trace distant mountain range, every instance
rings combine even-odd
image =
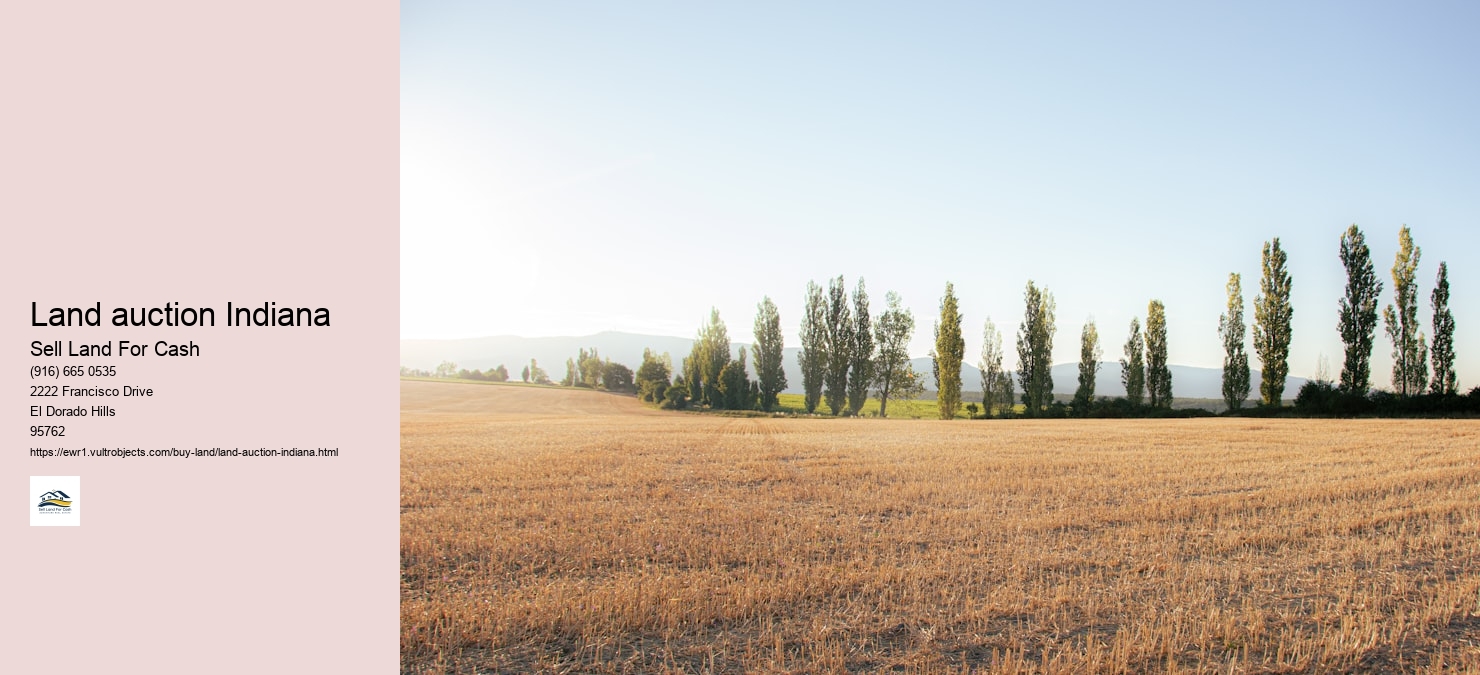
[[[566,360],[577,356],[579,349],[596,349],[602,357],[636,368],[641,362],[644,349],[669,353],[677,369],[690,350],[693,342],[690,338],[643,335],[619,332],[603,332],[588,336],[531,338],[512,336],[501,336],[446,340],[401,340],[401,366],[431,370],[444,361],[452,361],[462,368],[484,370],[503,364],[516,377],[524,364],[533,358],[556,381],[564,377]],[[1179,398],[1221,399],[1222,370],[1218,368],[1171,365],[1174,395]],[[1096,395],[1112,397],[1124,395],[1119,362],[1103,362],[1097,377]],[[1072,362],[1055,365],[1052,370],[1055,394],[1073,394],[1077,387],[1078,363]],[[784,359],[789,393],[802,393],[802,379],[797,359],[799,348],[787,348]],[[962,368],[963,390],[980,392],[981,388],[980,370],[971,362],[966,362]],[[930,358],[912,358],[914,370],[925,375],[927,387],[933,387]],[[1287,379],[1285,397],[1292,398],[1306,379],[1292,377]],[[1256,369],[1251,375],[1251,393],[1257,398],[1261,375]],[[749,348],[748,344],[732,343],[732,349]]]

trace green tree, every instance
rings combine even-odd
[[[880,417],[887,417],[887,406],[890,400],[901,400],[918,397],[923,384],[912,370],[908,350],[915,328],[915,323],[912,313],[902,306],[899,296],[892,291],[886,294],[886,308],[874,326],[874,342],[878,345],[873,370],[875,387],[880,400]]]
[[[1088,415],[1094,400],[1096,385],[1096,377],[1103,354],[1095,321],[1091,318],[1085,323],[1081,333],[1081,349],[1078,378],[1078,386],[1073,400],[1074,412],[1080,415]]]
[[[562,380],[560,384],[563,386],[574,386],[578,381],[577,368],[575,359],[567,359],[566,369],[567,369],[566,375]]]
[[[608,360],[604,362],[602,373],[602,385],[606,390],[616,392],[631,392],[635,390],[634,377],[633,371],[626,365]]]
[[[935,327],[935,348],[932,353],[934,375],[937,386],[937,402],[941,419],[953,419],[961,401],[961,369],[964,356],[964,342],[961,326],[962,317],[952,283],[948,282],[940,306],[940,318]]]
[[[979,365],[983,386],[983,414],[990,417],[998,406],[1004,406],[1010,409],[1014,403],[1011,397],[1002,398],[1002,382],[1004,378],[1010,379],[1010,375],[1004,372],[1003,365],[1004,353],[1001,334],[989,316],[985,322],[983,332],[983,345]]]
[[[755,341],[751,348],[755,367],[760,406],[763,411],[770,411],[775,408],[779,394],[788,386],[783,365],[784,340],[777,307],[767,295],[758,306],[754,327]]]
[[[1133,407],[1142,406],[1145,390],[1144,342],[1138,317],[1132,317],[1129,327],[1129,333],[1123,348],[1124,357],[1120,361],[1122,372],[1122,383],[1126,391],[1126,399]]]
[[[847,398],[848,414],[856,416],[866,402],[869,389],[873,382],[873,368],[875,348],[869,314],[869,299],[865,289],[864,280],[860,277],[853,295],[853,326],[854,330],[850,346],[850,366],[847,387]]]
[[[649,349],[645,349],[642,362],[635,376],[636,384],[641,400],[657,403],[663,401],[667,388],[671,385],[670,381],[671,371],[671,359],[666,353],[659,357]]]
[[[574,380],[574,385],[596,389],[603,388],[601,377],[607,367],[607,361],[601,359],[601,354],[596,353],[596,348],[592,348],[590,352],[582,348],[576,358],[576,367],[578,379]]]
[[[691,390],[695,387],[694,383],[699,381],[701,394],[694,394],[694,402],[704,403],[716,408],[724,408],[725,400],[721,393],[719,377],[721,371],[731,360],[731,347],[726,327],[717,309],[712,307],[709,323],[701,327],[695,340],[691,358],[695,358],[696,374],[697,380],[690,379]]]
[[[439,378],[453,378],[456,374],[458,370],[457,364],[453,362],[444,360],[435,368],[435,376]]]
[[[1348,394],[1365,395],[1370,387],[1370,365],[1378,316],[1378,304],[1383,285],[1376,275],[1370,254],[1370,250],[1360,229],[1353,223],[1340,239],[1339,256],[1347,275],[1345,294],[1339,303],[1338,328],[1345,347],[1344,361],[1340,377],[1340,390]]]
[[[537,365],[537,361],[532,358],[529,367],[529,376],[531,381],[538,384],[551,384],[551,380],[545,370]]]
[[[1431,354],[1433,377],[1430,386],[1430,392],[1435,394],[1452,395],[1458,392],[1458,379],[1454,368],[1455,354],[1453,340],[1454,320],[1449,304],[1450,291],[1447,276],[1447,262],[1440,262],[1435,287],[1431,295],[1431,303],[1433,311],[1433,340]]]
[[[1034,416],[1047,408],[1053,401],[1052,350],[1055,331],[1055,302],[1053,296],[1045,289],[1040,289],[1030,280],[1027,284],[1024,297],[1025,305],[1024,321],[1020,325],[1017,340],[1018,362],[1018,379],[1023,391],[1022,396],[1027,415]]]
[[[1280,241],[1278,237],[1263,245],[1262,258],[1261,293],[1254,298],[1255,320],[1253,331],[1253,344],[1261,362],[1261,398],[1263,405],[1277,407],[1282,405],[1282,398],[1288,373],[1288,360],[1292,329],[1291,322],[1293,311],[1290,300],[1292,280],[1286,268],[1287,256],[1280,246]]]
[[[800,335],[801,347],[798,357],[803,379],[804,407],[808,414],[814,413],[820,401],[828,370],[829,355],[827,349],[827,315],[826,302],[821,287],[809,280]]]
[[[1400,396],[1409,396],[1421,394],[1427,384],[1427,347],[1417,319],[1417,294],[1416,273],[1422,250],[1414,244],[1409,229],[1405,224],[1399,232],[1399,247],[1392,270],[1393,288],[1397,309],[1390,303],[1383,311],[1386,332],[1393,346],[1393,386]]]
[[[1243,309],[1244,301],[1241,289],[1241,279],[1239,274],[1231,272],[1226,286],[1227,306],[1226,312],[1220,317],[1218,333],[1224,344],[1225,354],[1223,365],[1222,395],[1229,410],[1239,410],[1251,391],[1251,379],[1247,353],[1245,348],[1246,332]]]
[[[488,379],[495,382],[505,382],[509,380],[510,375],[504,364],[500,364],[495,368],[489,370]]]
[[[659,406],[665,409],[683,409],[687,407],[690,397],[689,390],[681,375],[674,382],[672,386],[668,387],[664,392],[663,401]]]
[[[848,376],[852,361],[852,346],[855,330],[845,287],[844,277],[840,275],[829,283],[826,329],[828,361],[824,392],[824,399],[832,415],[840,415],[846,410]]]
[[[1000,380],[1000,391],[998,400],[1002,401],[1003,406],[998,413],[999,415],[1011,413],[1015,412],[1015,402],[1016,396],[1014,384],[1014,380],[1011,373],[1004,373],[1004,375]]]
[[[1151,407],[1170,409],[1172,404],[1172,376],[1168,362],[1167,336],[1164,304],[1159,300],[1154,299],[1149,302],[1145,336],[1146,354],[1146,385]]]
[[[521,371],[521,377],[522,381],[526,383],[530,381],[530,369],[528,365],[525,365]]]
[[[697,403],[697,395],[702,393],[701,357],[698,351],[698,345],[696,340],[695,348],[691,349],[691,353],[682,360],[682,373],[680,377],[685,383],[685,404],[692,402]],[[677,385],[677,378],[674,384]]]
[[[745,410],[753,407],[750,397],[751,388],[746,368],[745,351],[741,350],[739,359],[728,362],[722,368],[718,377],[720,393],[723,398],[723,407],[732,410]]]
[[[601,378],[605,367],[605,361],[599,356],[598,351],[594,348],[588,352],[584,349],[580,349],[575,364],[578,371],[579,379],[574,382],[575,385],[596,389],[602,386]]]

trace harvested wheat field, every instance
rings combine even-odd
[[[1372,672],[1480,672],[1480,424],[1473,421],[1335,421],[1234,419],[1099,421],[922,421],[734,418],[650,410],[633,399],[586,391],[410,382],[402,384],[402,660],[407,673],[562,672]]]

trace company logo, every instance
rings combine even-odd
[[[30,490],[26,498],[30,513],[30,525],[35,526],[80,526],[81,499],[80,476],[30,476]]]
[[[66,493],[59,490],[54,490],[41,495],[41,503],[37,506],[46,513],[47,507],[52,507],[69,510],[72,504],[70,496]]]

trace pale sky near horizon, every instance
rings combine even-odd
[[[749,341],[756,305],[766,295],[778,303],[789,347],[796,344],[806,282],[865,277],[876,317],[889,290],[898,291],[917,319],[913,355],[927,354],[944,284],[954,282],[964,315],[968,363],[976,363],[984,318],[995,319],[1014,364],[1013,344],[1027,279],[1051,290],[1058,304],[1054,362],[1077,361],[1080,327],[1095,318],[1107,361],[1119,358],[1127,323],[1157,297],[1166,304],[1171,362],[1217,368],[1223,356],[1217,328],[1228,273],[1242,273],[1247,320],[1252,322],[1262,242],[1280,236],[1293,278],[1294,333],[1290,374],[1312,376],[1322,354],[1338,372],[1342,351],[1335,318],[1345,276],[1337,257],[1338,236],[1353,222],[1365,231],[1388,304],[1398,228],[1407,223],[1421,249],[1419,316],[1429,334],[1429,296],[1440,259],[1448,261],[1461,387],[1480,386],[1480,253],[1480,40],[1480,6],[1472,3],[1114,3],[748,3],[724,6],[671,3],[407,3],[402,6],[402,190],[401,333],[403,338],[581,335],[610,330],[689,337],[717,306],[734,341]],[[1373,384],[1389,386],[1390,349],[1379,327]]]

